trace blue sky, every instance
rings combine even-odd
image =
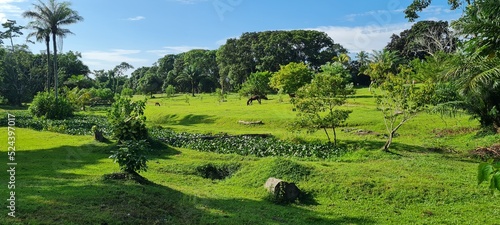
[[[341,44],[351,52],[381,50],[388,42],[393,33],[397,34],[413,25],[404,18],[403,10],[412,0],[353,0],[349,1],[331,0],[183,0],[78,0],[70,1],[73,9],[79,12],[85,21],[66,27],[76,34],[63,39],[63,52],[71,50],[82,53],[82,60],[91,70],[110,69],[122,62],[127,62],[135,67],[150,66],[165,54],[175,54],[197,48],[208,49],[217,49],[228,38],[240,37],[241,33],[270,30],[283,30],[306,29],[324,31],[337,43]],[[38,2],[33,0],[0,0],[0,21],[4,23],[6,19],[16,20],[19,25],[26,25],[28,20],[21,17],[22,12],[33,9],[32,4]],[[454,20],[460,16],[461,11],[450,11],[446,0],[433,0],[433,5],[422,13],[420,20]],[[29,44],[33,52],[37,53],[44,49],[44,43]],[[19,38],[18,43],[24,42],[24,38]]]

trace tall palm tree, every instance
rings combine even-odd
[[[62,38],[66,35],[72,33],[67,29],[60,28],[61,26],[73,24],[83,20],[83,17],[80,16],[77,11],[70,9],[71,3],[69,2],[59,2],[55,0],[48,0],[47,4],[42,2],[41,0],[38,0],[38,4],[33,4],[35,10],[23,12],[23,16],[25,17],[34,19],[45,26],[49,28],[52,35],[53,49],[54,58],[53,61],[53,66],[55,90],[55,95],[57,100],[58,92],[58,80],[57,57],[57,36]]]
[[[44,24],[44,23],[37,20],[38,21],[32,21],[28,23],[27,27],[34,30],[34,31],[30,33],[27,35],[27,39],[32,38],[30,37],[35,37],[36,41],[40,42],[45,41],[47,57],[47,77],[46,90],[49,91],[50,89],[50,76],[51,72],[50,61],[50,36],[51,32],[49,27]]]

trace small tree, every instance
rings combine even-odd
[[[132,174],[143,171],[147,171],[147,158],[145,154],[148,150],[150,144],[145,140],[134,141],[128,140],[123,142],[119,146],[120,148],[116,151],[111,152],[114,153],[109,157],[115,160],[113,161],[118,163],[121,170]]]
[[[165,89],[165,92],[167,96],[167,98],[173,97],[175,93],[175,88],[174,86],[169,84]]]
[[[121,169],[126,172],[133,173],[143,171],[147,169],[145,153],[148,148],[147,137],[148,139],[148,134],[145,123],[144,111],[146,102],[146,100],[134,102],[132,102],[130,98],[124,97],[118,97],[112,106],[108,116],[114,135],[118,140],[120,148],[109,157],[114,159],[114,161],[118,163]]]
[[[239,92],[241,96],[256,95],[266,95],[271,92],[271,87],[270,89],[269,83],[272,73],[271,73],[267,71],[263,71],[265,72],[260,72],[252,73],[249,77],[245,83],[243,83],[242,87]]]
[[[144,112],[146,100],[134,102],[129,98],[125,97],[118,97],[111,107],[111,111],[109,112],[108,119],[111,125],[113,132],[114,136],[121,142],[129,140],[146,140],[148,137],[147,129],[146,129]]]
[[[417,115],[417,113],[423,109],[422,104],[418,104],[417,98],[419,99],[415,86],[409,78],[409,69],[400,68],[401,72],[397,75],[391,73],[387,74],[385,81],[375,88],[372,88],[372,93],[375,95],[378,109],[382,112],[387,133],[388,138],[382,149],[388,151],[397,130],[406,122]]]
[[[296,108],[299,112],[297,115],[297,119],[294,124],[294,128],[306,128],[310,133],[320,129],[323,129],[329,141],[331,141],[328,129],[332,130],[334,138],[334,143],[336,146],[337,140],[335,129],[343,124],[352,111],[343,109],[336,108],[346,103],[347,96],[355,93],[353,85],[349,83],[348,77],[350,77],[349,71],[343,68],[342,64],[338,63],[323,65],[322,68],[323,72],[316,74],[313,80],[298,90],[296,97],[293,101]]]
[[[292,62],[284,66],[280,66],[280,70],[272,75],[269,85],[273,88],[280,90],[284,93],[289,94],[295,93],[299,88],[306,84],[310,82],[313,77],[313,72],[309,69],[307,65],[303,63],[298,63]]]

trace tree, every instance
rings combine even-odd
[[[500,33],[500,19],[498,16],[500,13],[499,2],[495,0],[476,0],[467,7],[462,17],[452,23],[452,26],[457,30],[458,34],[464,36],[466,40],[465,47],[466,52],[474,54],[475,51],[480,51],[482,55],[497,56],[500,48],[500,38],[498,34]]]
[[[156,93],[161,92],[161,90],[163,82],[157,75],[151,72],[147,72],[139,81],[139,88],[143,93],[148,94],[148,92],[152,98],[155,92]]]
[[[109,87],[113,92],[115,94],[121,92],[121,88],[122,88],[125,82],[124,77],[125,79],[125,72],[130,69],[131,69],[135,68],[133,66],[125,62],[123,62],[116,66],[115,66],[113,70],[109,70],[107,73],[108,77]],[[119,82],[122,78],[123,82]]]
[[[373,51],[373,54],[371,54],[370,61],[367,68],[363,73],[367,74],[371,79],[371,86],[377,86],[385,81],[387,75],[391,73],[396,74],[399,63],[399,59],[396,52],[389,51],[385,49],[381,51]]]
[[[59,55],[57,59],[58,61],[58,65],[59,69],[58,73],[58,83],[63,84],[71,78],[71,77],[76,76],[83,75],[86,79],[91,80],[87,77],[90,72],[88,66],[84,64],[81,60],[82,56],[81,53],[77,52],[70,51]]]
[[[411,4],[404,10],[405,16],[410,22],[412,22],[419,17],[417,13],[420,12],[426,8],[429,7],[432,2],[432,0],[413,0],[412,4]],[[448,4],[450,5],[451,10],[454,10],[458,8],[466,2],[468,6],[469,5],[475,0],[448,0]]]
[[[457,29],[458,33],[466,37],[463,50],[458,53],[451,70],[447,74],[448,81],[458,89],[458,100],[443,105],[450,110],[462,109],[478,119],[483,129],[500,132],[500,101],[498,97],[500,94],[500,62],[499,55],[500,39],[496,36],[500,30],[499,20],[497,16],[500,12],[497,1],[489,0],[476,0],[467,7],[464,14],[453,26]]]
[[[121,96],[117,98],[108,115],[108,120],[112,128],[113,134],[118,140],[120,149],[112,152],[113,154],[109,157],[114,159],[114,161],[119,163],[120,169],[126,172],[133,174],[147,169],[147,160],[145,154],[149,147],[147,140],[148,138],[148,134],[145,123],[146,119],[144,115],[146,100],[134,102],[129,98]]]
[[[185,67],[181,74],[178,76],[177,76],[176,80],[179,82],[187,82],[190,84],[192,96],[195,97],[195,87],[197,83],[198,83],[201,76],[202,76],[200,72],[195,66],[191,65],[190,65],[186,67]]]
[[[114,136],[121,142],[125,141],[134,140],[134,141],[145,140],[148,138],[148,134],[145,123],[146,119],[144,115],[146,100],[139,101],[133,102],[130,98],[121,96],[116,99],[116,101],[112,105],[110,110],[108,114],[108,121],[110,122]]]
[[[16,21],[14,20],[7,20],[6,22],[2,24],[2,27],[8,30],[4,31],[5,32],[0,32],[0,39],[9,39],[11,44],[11,51],[14,52],[14,48],[13,39],[15,37],[19,37],[19,35],[23,35],[24,34],[20,31],[25,27],[21,26],[16,26]]]
[[[456,62],[455,68],[448,73],[449,79],[453,81],[457,86],[461,97],[463,101],[458,103],[458,107],[464,109],[475,118],[479,119],[481,127],[500,133],[500,98],[497,96],[500,96],[500,58],[482,55],[482,51],[478,51],[470,55],[464,53]]]
[[[420,21],[416,23],[409,29],[402,31],[399,35],[393,34],[390,41],[385,48],[387,50],[393,52],[397,51],[400,56],[408,61],[416,58],[423,59],[429,55],[433,55],[437,52],[443,52],[450,53],[455,51],[458,40],[454,34],[449,28],[447,21]]]
[[[279,90],[281,93],[292,94],[296,92],[299,88],[306,84],[310,82],[313,76],[313,72],[309,69],[307,65],[303,63],[298,63],[292,62],[284,66],[280,66],[280,70],[273,74],[270,80],[270,86],[275,89]]]
[[[395,75],[396,74],[389,73],[385,75],[386,79],[379,85],[372,89],[372,92],[376,98],[377,106],[382,113],[387,133],[387,140],[382,149],[389,152],[389,148],[398,129],[412,118],[416,116],[418,112],[422,110],[423,106],[416,100],[419,99],[415,86],[410,79],[410,69],[402,66],[399,73]]]
[[[299,112],[297,115],[297,119],[294,123],[294,126],[299,129],[305,128],[310,132],[323,129],[330,143],[331,141],[328,129],[332,130],[334,138],[334,144],[337,144],[336,128],[342,125],[352,111],[336,108],[346,103],[347,96],[355,93],[352,83],[349,82],[350,78],[349,71],[343,67],[342,63],[336,62],[332,64],[328,63],[321,67],[322,72],[315,75],[313,80],[298,90],[296,97],[293,101],[294,105]]]
[[[249,77],[245,83],[243,83],[242,87],[239,92],[241,96],[255,95],[259,95],[264,96],[270,93],[271,92],[271,88],[269,85],[270,79],[272,75],[273,74],[267,71],[263,71],[265,72],[260,72],[252,73]]]
[[[27,35],[27,39],[32,38],[30,37],[35,37],[36,41],[44,41],[46,46],[46,54],[47,58],[46,65],[47,63],[46,74],[46,86],[45,90],[49,92],[51,84],[50,77],[51,72],[50,61],[50,27],[46,24],[40,21],[32,21],[28,23],[27,28],[35,30]]]
[[[317,71],[319,67],[329,61],[334,57],[347,52],[341,45],[337,44],[324,32],[308,30],[293,30],[291,31],[276,31],[254,32],[243,33],[239,38],[228,39],[226,43],[217,50],[217,61],[220,71],[220,76],[222,84],[228,81],[232,88],[238,89],[243,82],[245,82],[250,74],[259,71],[266,71],[275,72],[281,69],[281,65],[286,65],[292,62],[299,63],[303,63],[313,70]]]
[[[27,11],[23,13],[24,17],[30,18],[40,22],[44,24],[44,26],[49,27],[52,35],[53,49],[54,60],[53,61],[53,66],[55,89],[55,97],[57,100],[58,92],[58,84],[57,51],[57,36],[61,38],[68,34],[72,34],[70,30],[62,28],[61,26],[69,25],[83,20],[83,17],[80,16],[77,11],[75,11],[70,8],[71,4],[70,2],[59,2],[55,0],[48,0],[47,4],[39,0],[37,4],[33,4],[34,10],[32,11]]]

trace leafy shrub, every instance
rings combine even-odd
[[[69,101],[66,98],[60,97],[56,100],[55,95],[49,92],[39,92],[35,97],[33,101],[28,110],[33,115],[37,117],[44,117],[47,119],[62,119],[73,116],[73,107]]]
[[[252,155],[260,157],[274,156],[295,157],[303,157],[321,158],[321,159],[338,157],[344,154],[346,150],[340,146],[335,146],[331,143],[294,143],[288,142],[271,137],[267,138],[251,136],[227,136],[221,135],[208,138],[206,135],[185,133],[177,133],[168,129],[156,128],[149,131],[152,136],[172,146],[177,147],[189,148],[200,151],[211,152],[226,154]]]
[[[168,98],[172,97],[175,93],[175,87],[172,85],[168,85],[165,90],[165,92],[167,96],[167,98]]]
[[[113,153],[109,158],[114,159],[114,162],[118,162],[119,166],[122,171],[132,173],[144,171],[147,171],[147,159],[145,154],[147,153],[149,146],[148,142],[146,140],[142,140],[136,141],[128,140],[123,142],[119,145],[120,149],[111,152]]]
[[[123,88],[121,92],[121,95],[124,96],[132,97],[134,93],[134,90],[129,88]]]
[[[94,125],[102,131],[105,136],[111,136],[111,129],[109,124],[104,116],[88,115],[76,115],[69,119],[60,120],[56,120],[37,118],[26,112],[18,111],[15,116],[16,116],[16,127],[24,128],[28,128],[40,131],[43,130],[73,135],[93,135],[92,128]],[[7,126],[7,115],[5,115],[3,119],[1,119],[0,126]]]
[[[238,171],[241,165],[236,163],[226,164],[221,164],[219,165],[215,164],[210,163],[196,167],[196,173],[202,177],[205,178],[214,180],[217,179],[219,180],[224,179],[230,176]]]
[[[113,131],[114,136],[120,141],[135,140],[145,140],[148,138],[148,134],[145,123],[146,117],[145,119],[144,112],[146,100],[134,102],[129,98],[123,97],[119,97],[116,101],[112,106],[108,116],[109,122]]]

